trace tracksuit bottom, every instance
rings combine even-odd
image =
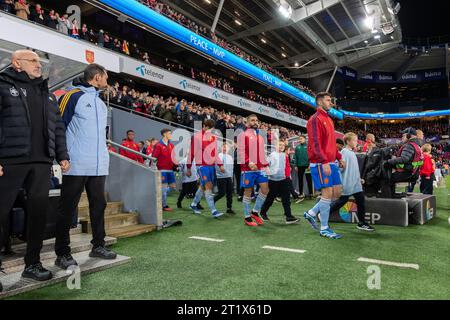
[[[177,202],[180,203],[181,203],[184,198],[188,195],[190,195],[194,196],[198,188],[198,184],[197,181],[191,181],[193,182],[182,183],[182,188],[179,194],[179,196]]]
[[[231,177],[227,178],[218,178],[217,181],[218,193],[214,198],[214,202],[216,202],[222,198],[226,195],[227,205],[227,209],[232,209],[233,186],[233,182]]]
[[[352,195],[342,195],[339,199],[332,203],[330,210],[330,213],[337,211],[343,206],[347,203],[350,197],[353,196],[357,205],[357,216],[360,223],[365,222],[366,216],[365,218],[366,213],[365,204],[365,197],[363,192],[359,192]]]
[[[105,246],[105,231],[104,214],[107,203],[105,197],[105,186],[106,176],[63,176],[61,192],[61,208],[58,213],[56,224],[56,229],[55,252],[58,256],[70,254],[70,229],[72,222],[73,213],[76,212],[83,190],[86,189],[89,205],[89,212],[92,229],[93,238],[91,242],[94,248]]]
[[[290,188],[289,179],[285,179],[280,181],[269,180],[269,192],[265,201],[261,209],[261,214],[266,214],[272,205],[276,197],[280,195],[281,196],[284,213],[287,218],[292,216],[291,210],[290,193]]]
[[[26,197],[25,207],[26,217],[26,236],[27,246],[26,253],[24,258],[26,267],[40,262],[40,252],[42,248],[43,238],[46,226],[47,214],[49,203],[49,196],[51,173],[51,164],[47,163],[31,163],[29,164],[5,165],[3,167],[4,174],[0,179],[0,248],[5,245],[9,234],[9,215],[19,193],[21,188],[25,189]]]
[[[420,189],[420,193],[430,195],[434,194],[433,193],[433,187],[434,175],[433,175],[428,178],[427,180],[425,176],[421,176]]]

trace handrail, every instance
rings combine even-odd
[[[111,145],[120,148],[118,149],[123,149],[129,152],[142,157],[142,158],[153,161],[157,161],[157,159],[155,158],[142,153],[129,148],[115,142],[111,140],[107,140],[107,143],[111,144]]]

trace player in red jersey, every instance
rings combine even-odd
[[[217,164],[222,174],[225,171],[221,160],[218,156],[217,138],[212,131],[215,126],[215,121],[210,119],[204,121],[203,127],[202,131],[195,133],[192,139],[190,152],[186,175],[190,177],[192,173],[191,169],[194,158],[200,181],[200,186],[190,206],[194,213],[199,214],[201,213],[197,206],[203,196],[204,195],[212,215],[215,218],[222,216],[223,214],[216,209],[214,201],[213,189],[216,178],[215,166]]]
[[[268,163],[265,152],[265,142],[259,131],[259,123],[256,115],[251,115],[247,117],[247,127],[245,131],[238,136],[238,162],[241,166],[241,186],[244,190],[243,204],[244,208],[245,224],[252,227],[263,224],[263,220],[259,215],[260,211],[269,191],[267,171]],[[251,197],[253,189],[258,184],[260,188],[253,210],[250,211]]]

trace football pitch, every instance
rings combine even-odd
[[[242,204],[234,201],[235,216],[227,215],[219,219],[213,219],[205,209],[200,216],[193,215],[187,208],[191,200],[184,200],[184,209],[175,209],[173,213],[164,214],[164,219],[178,219],[183,221],[183,225],[129,239],[121,239],[112,247],[117,253],[131,257],[132,261],[125,265],[81,277],[81,290],[70,290],[62,283],[13,297],[12,299],[248,299],[279,299],[283,300],[308,299],[450,299],[450,226],[448,221],[450,214],[450,180],[447,176],[447,187],[434,189],[438,199],[437,217],[425,226],[394,227],[376,226],[376,232],[371,234],[356,230],[355,226],[341,223],[332,225],[333,229],[344,236],[341,240],[331,240],[322,238],[302,219],[299,225],[284,225],[281,204],[276,203],[268,213],[273,221],[257,228],[250,228],[244,225],[242,217]],[[360,262],[359,257],[413,265],[408,266],[379,265],[379,287],[369,289],[368,282],[374,263]],[[300,204],[292,204],[293,213],[300,218],[303,211],[312,205],[313,201],[305,201]],[[225,199],[218,203],[218,209],[225,210]],[[174,209],[176,198],[174,194],[170,199],[170,204]],[[283,248],[278,250],[264,246]]]

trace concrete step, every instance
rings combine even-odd
[[[6,269],[6,274],[0,273],[0,281],[2,284],[4,289],[0,294],[0,299],[33,290],[65,281],[73,275],[69,272],[54,266],[54,259],[42,260],[43,265],[53,273],[53,279],[44,282],[40,282],[29,279],[22,278],[21,274],[23,270],[16,271],[11,269]],[[131,258],[124,256],[118,255],[115,260],[105,260],[89,257],[89,251],[85,251],[73,254],[73,256],[79,264],[80,280],[80,286],[83,287],[83,276],[91,273],[100,271],[129,262]],[[73,280],[68,283],[73,283]]]
[[[105,211],[105,216],[120,213],[122,212],[123,203],[121,202],[108,202]],[[88,204],[86,205],[78,206],[78,217],[80,218],[89,216],[89,206]]]
[[[124,238],[137,236],[142,234],[151,232],[157,229],[155,225],[140,225],[125,226],[121,227],[108,229],[106,232],[107,235],[112,237],[119,238]]]
[[[73,235],[81,234],[82,232],[82,225],[80,224],[78,224],[77,228],[74,228],[70,229],[70,233],[71,237]]]
[[[137,225],[139,222],[139,215],[134,213],[121,213],[117,214],[105,215],[105,230],[126,226]],[[92,229],[91,222],[89,217],[79,219],[82,225],[82,229],[84,233],[92,233]]]
[[[83,192],[80,199],[79,206],[88,206],[89,202],[88,201],[87,193],[85,192]],[[107,199],[108,201],[107,193],[105,193],[105,199]]]
[[[24,266],[24,262],[23,258],[25,254],[26,250],[26,243],[22,243],[15,245],[13,245],[12,249],[15,253],[15,255],[6,257],[1,257],[2,262],[2,266],[6,269],[17,267],[23,270]],[[90,243],[92,239],[92,235],[82,233],[71,236],[71,252],[76,253],[89,250],[93,247]],[[42,250],[41,251],[41,260],[53,260],[57,257],[54,251],[54,245],[55,239],[51,239],[44,241]],[[117,243],[117,239],[112,237],[106,237],[105,240],[107,246]]]

